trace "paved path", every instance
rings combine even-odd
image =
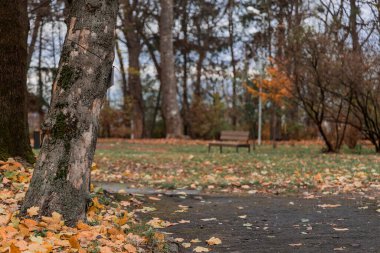
[[[184,238],[186,242],[198,238],[203,242],[197,243],[192,243],[190,248],[182,250],[185,252],[192,252],[195,246],[207,247],[204,241],[212,236],[222,239],[222,244],[217,246],[210,246],[210,252],[250,252],[380,252],[380,213],[376,211],[380,207],[376,199],[348,196],[340,197],[335,196],[307,199],[300,197],[274,197],[253,195],[249,196],[229,196],[188,196],[185,200],[177,196],[162,196],[160,201],[150,200],[150,206],[156,207],[157,211],[147,214],[142,218],[146,220],[156,217],[173,222],[177,222],[181,220],[190,220],[190,223],[179,224],[162,230],[173,234],[174,238]],[[188,212],[174,212],[182,209],[178,205],[189,206]]]

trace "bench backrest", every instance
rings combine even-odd
[[[221,134],[220,140],[225,141],[241,141],[248,142],[249,140],[249,132],[247,131],[222,131]]]

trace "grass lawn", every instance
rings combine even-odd
[[[207,153],[207,142],[193,141],[153,140],[131,141],[110,139],[99,141],[96,153],[95,160],[97,167],[92,173],[93,180],[98,181],[123,182],[128,183],[133,187],[149,187],[171,189],[187,188],[208,191],[243,192],[251,193],[262,192],[280,193],[285,192],[315,191],[327,193],[380,190],[380,156],[367,148],[363,148],[360,153],[356,151],[345,150],[340,154],[321,154],[321,145],[314,144],[279,145],[277,149],[273,149],[269,144],[258,147],[250,154],[245,148],[236,153],[234,148],[224,148],[222,155],[216,147],[211,153]]]

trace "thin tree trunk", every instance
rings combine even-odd
[[[19,157],[33,164],[35,160],[31,147],[28,133],[27,110],[27,89],[26,85],[27,73],[27,43],[28,29],[27,0],[21,0],[17,1],[1,1],[0,4],[0,95],[0,160],[5,160],[10,157]]]
[[[129,96],[128,81],[127,83],[126,73],[124,65],[124,59],[119,45],[119,41],[117,39],[116,42],[116,50],[119,61],[120,66],[120,70],[122,79],[122,86],[123,100],[123,104],[124,110],[126,110],[127,98]]]
[[[187,44],[188,36],[188,14],[187,10],[188,2],[186,1],[183,3],[184,7],[183,16],[181,20],[181,27],[184,37],[183,39],[184,43],[182,50],[183,60],[183,70],[182,91],[183,89],[182,100],[183,100],[182,109],[184,128],[184,135],[188,134],[190,126],[188,118],[189,109],[188,94],[188,88],[187,84],[188,80],[188,48]]]
[[[357,28],[357,16],[359,12],[359,8],[357,6],[357,0],[350,0],[350,15],[349,19],[350,25],[350,31],[352,39],[352,43],[353,51],[359,53],[361,52],[360,44],[359,40],[359,36]]]
[[[35,45],[37,40],[38,34],[39,31],[42,30],[40,27],[42,20],[42,16],[38,13],[37,13],[31,37],[31,41],[28,48],[27,67],[27,69],[29,69],[31,62],[32,57],[35,49]]]
[[[138,31],[137,23],[133,8],[132,8],[127,1],[124,11],[125,16],[124,23],[124,28],[123,32],[127,41],[128,53],[128,80],[129,90],[132,100],[132,134],[133,138],[139,139],[145,137],[145,122],[144,103],[142,93],[142,89],[140,73],[140,62],[139,58],[141,53],[141,47],[142,47]]]
[[[157,95],[155,108],[154,109],[154,113],[153,113],[151,126],[150,133],[150,137],[152,137],[153,136],[156,124],[156,119],[159,112],[159,109],[161,101],[161,95],[162,91],[161,87],[162,87],[160,84],[159,89]]]
[[[166,133],[166,138],[177,137],[181,137],[183,134],[183,126],[177,99],[177,90],[175,72],[173,45],[173,37],[172,33],[173,23],[173,0],[160,0],[161,5],[160,26],[160,43],[161,65],[161,75],[162,97],[162,108],[163,116],[165,121]]]
[[[72,2],[67,21],[68,28],[56,79],[53,84],[51,106],[43,126],[43,143],[33,175],[30,186],[21,209],[21,215],[25,215],[28,208],[35,206],[40,208],[39,215],[49,216],[54,211],[63,215],[67,225],[73,226],[78,220],[85,220],[87,207],[90,200],[89,192],[90,186],[90,170],[95,150],[99,123],[98,119],[101,107],[111,82],[112,65],[114,58],[114,42],[117,11],[118,5],[117,0],[77,0]]]
[[[140,76],[140,66],[139,57],[141,52],[141,48],[139,44],[133,43],[127,38],[128,42],[128,58],[129,62],[128,73],[128,82],[131,95],[132,99],[132,113],[133,125],[132,127],[133,131],[133,135],[135,139],[143,138],[145,134],[144,127],[144,104],[142,94],[142,88]]]
[[[43,28],[43,21],[41,21],[39,36],[38,63],[38,105],[39,121],[39,125],[41,126],[43,122],[43,116],[44,118],[43,111],[43,106],[44,102],[43,93],[43,86],[42,75],[42,52]]]
[[[229,23],[228,27],[229,31],[229,45],[231,60],[233,78],[232,81],[232,126],[235,131],[237,124],[237,107],[236,109],[237,101],[237,81],[236,83],[237,73],[235,56],[234,47],[234,22],[233,18],[234,0],[230,0],[229,3],[229,11],[228,9]]]

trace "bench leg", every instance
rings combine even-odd
[[[236,147],[236,151],[238,154],[239,150],[239,147]]]
[[[208,148],[208,153],[210,153],[211,149],[211,145],[209,145]]]
[[[222,146],[220,146],[220,153],[224,152],[222,150]]]
[[[251,151],[251,147],[249,145],[248,147],[248,153],[252,152]]]

